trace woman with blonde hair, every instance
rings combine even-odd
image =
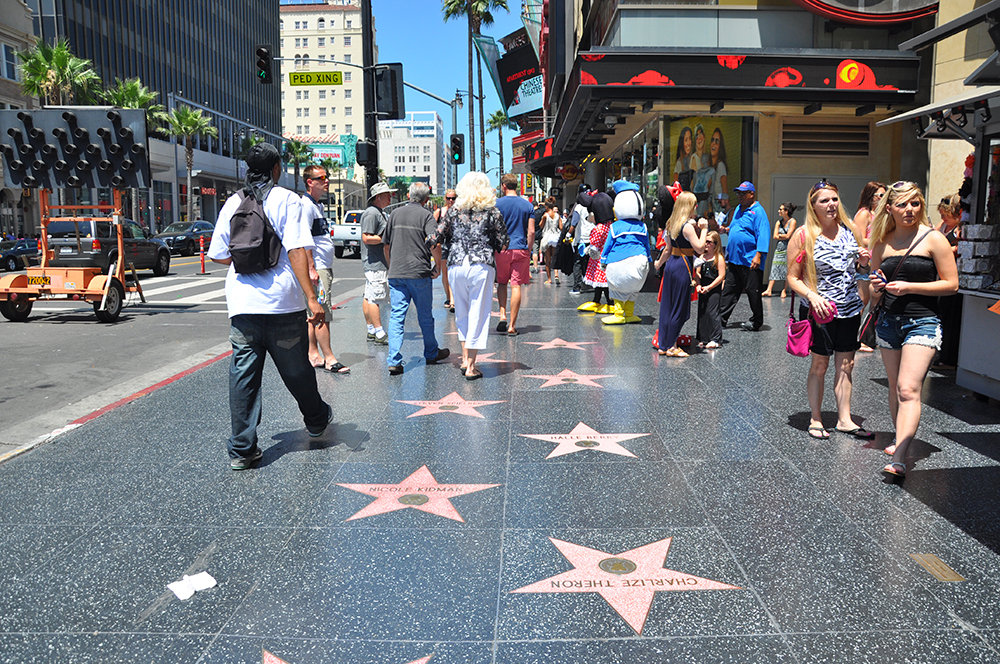
[[[704,252],[709,223],[703,218],[696,223],[692,220],[697,204],[697,198],[693,193],[684,191],[677,196],[672,213],[662,235],[667,244],[654,265],[656,269],[663,268],[658,336],[659,354],[674,357],[688,357],[687,353],[677,346],[677,339],[684,324],[690,318],[691,289],[694,284],[693,259],[695,253]]]
[[[876,333],[889,384],[889,406],[896,432],[895,443],[884,450],[894,458],[881,471],[889,477],[902,478],[906,474],[906,451],[918,428],[921,414],[921,393],[924,379],[936,352],[941,346],[941,324],[938,312],[938,298],[958,291],[958,276],[953,250],[944,234],[931,228],[922,191],[915,183],[902,181],[890,186],[876,211],[872,224],[872,300],[882,304]]]
[[[788,256],[794,258],[788,262],[788,287],[803,298],[799,319],[809,318],[812,330],[811,363],[807,381],[807,391],[810,409],[810,421],[807,433],[815,439],[828,439],[830,434],[823,425],[821,416],[825,378],[832,354],[835,362],[834,391],[838,416],[836,430],[860,439],[871,439],[875,435],[856,423],[851,415],[852,377],[855,355],[859,347],[858,334],[864,305],[856,284],[857,266],[868,266],[870,254],[862,245],[863,238],[842,206],[837,186],[824,179],[811,189],[808,199],[805,224],[789,241]]]
[[[444,215],[431,242],[439,242],[447,248],[448,261],[458,334],[462,347],[462,359],[461,368],[467,380],[475,380],[483,376],[476,366],[477,352],[486,348],[492,301],[492,291],[495,278],[495,253],[506,249],[509,239],[502,214],[495,207],[495,192],[485,173],[472,171],[463,176],[456,188],[456,200]]]

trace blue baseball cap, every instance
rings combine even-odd
[[[738,186],[734,188],[734,191],[747,192],[755,192],[755,188],[753,184],[748,181],[744,181]]]

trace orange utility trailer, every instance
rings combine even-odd
[[[121,191],[113,189],[114,205],[48,205],[48,190],[40,190],[42,231],[40,243],[41,262],[39,267],[28,267],[26,273],[10,274],[0,277],[0,314],[12,321],[23,321],[29,316],[34,302],[38,300],[67,300],[92,302],[98,321],[112,323],[118,319],[125,302],[126,292],[138,292],[142,301],[146,302],[133,268],[131,283],[125,280],[126,267],[122,258],[125,254],[121,220],[122,214]],[[55,258],[48,244],[48,224],[55,221],[80,222],[100,221],[110,222],[116,234],[117,246],[116,261],[109,266],[107,275],[99,267],[50,267],[49,263]],[[65,212],[75,213],[70,216],[55,216],[51,212]],[[83,237],[80,242],[97,242],[97,238]],[[96,216],[103,213],[111,216]]]

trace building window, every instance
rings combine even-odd
[[[300,118],[303,117],[302,108],[300,107],[301,108],[296,108],[296,117]]]
[[[330,94],[330,98],[332,99],[336,97],[336,89],[331,89],[329,93]]]
[[[285,90],[281,91],[281,101],[284,101],[285,99]]]
[[[294,44],[296,49],[301,48],[301,38],[295,38],[294,40]]]
[[[352,29],[352,20],[346,20],[345,23],[345,29]]]
[[[337,129],[335,124],[331,124],[333,125],[330,125],[330,133],[336,133]]]
[[[325,125],[320,125],[319,128],[319,134],[324,136],[327,132],[327,126]]]
[[[281,117],[284,118],[285,116],[285,110],[283,107],[281,110]]]
[[[302,37],[302,47],[304,48],[308,47],[308,37],[304,37],[303,39]]]
[[[431,172],[431,167],[429,166],[424,166],[424,172],[427,173]]]
[[[297,30],[301,29],[301,22],[299,21],[295,21],[294,24],[294,29]]]
[[[284,29],[284,24],[283,20],[280,20],[279,23],[279,29],[283,31]]]
[[[426,162],[430,162],[431,160],[430,156],[428,155],[426,155],[423,157],[423,161]]]
[[[344,36],[343,41],[343,45],[346,47],[351,47],[352,45],[352,37],[348,36]]]
[[[308,60],[309,56],[308,54],[302,54],[301,58],[302,58],[301,64],[301,68],[303,69],[307,69],[309,68],[309,64]]]
[[[304,90],[303,93],[303,100],[309,100],[310,95],[308,90]]]
[[[336,114],[336,107],[331,107],[330,110],[330,114],[332,115]]]
[[[324,107],[320,107],[319,110],[319,117],[326,117],[326,110],[328,110]]]
[[[344,57],[344,62],[347,63],[351,63],[352,61],[351,55],[349,54],[345,54]]]
[[[318,97],[321,101],[326,99],[326,90],[320,89],[322,90],[318,90]]]
[[[423,152],[426,154],[430,153],[430,146],[424,146]]]
[[[326,28],[326,22],[324,18],[319,18],[317,21],[317,29],[320,30],[325,30]]]
[[[303,108],[303,117],[309,117],[309,113],[310,109],[308,107],[304,107],[306,108]]]
[[[349,107],[345,107],[345,116],[349,117],[353,115],[353,107],[347,106]]]
[[[303,125],[304,134],[309,134],[310,132],[310,127],[309,125],[305,125],[304,127]]]
[[[345,126],[345,133],[348,134],[353,134],[353,125],[349,124],[348,124],[346,125]]]
[[[349,88],[344,90],[344,99],[348,99],[352,98],[352,89],[349,89]]]
[[[326,41],[324,37],[318,37],[317,41],[317,45],[320,49],[325,47],[325,41]]]
[[[279,41],[279,50],[283,50],[284,48],[284,40],[282,37]]]
[[[298,91],[296,91],[296,100],[301,100],[302,96],[302,91],[300,90]]]
[[[317,58],[321,61],[325,61],[326,59],[326,55],[324,54],[320,54]]]
[[[348,83],[352,81],[352,72],[350,71],[345,71],[343,74],[343,82]]]
[[[303,126],[300,125],[296,126],[296,133],[297,135],[301,135],[302,133],[302,127]]]
[[[331,36],[329,38],[329,46],[332,47],[335,45],[335,37]]]
[[[308,21],[302,21],[302,28],[303,30],[307,30],[308,28]]]

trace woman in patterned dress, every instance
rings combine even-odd
[[[783,203],[778,210],[778,219],[775,223],[773,236],[777,241],[774,254],[767,289],[761,295],[770,298],[773,294],[773,288],[776,281],[784,281],[781,297],[786,298],[787,282],[787,249],[788,243],[798,223],[792,216],[797,208],[793,203]]]

